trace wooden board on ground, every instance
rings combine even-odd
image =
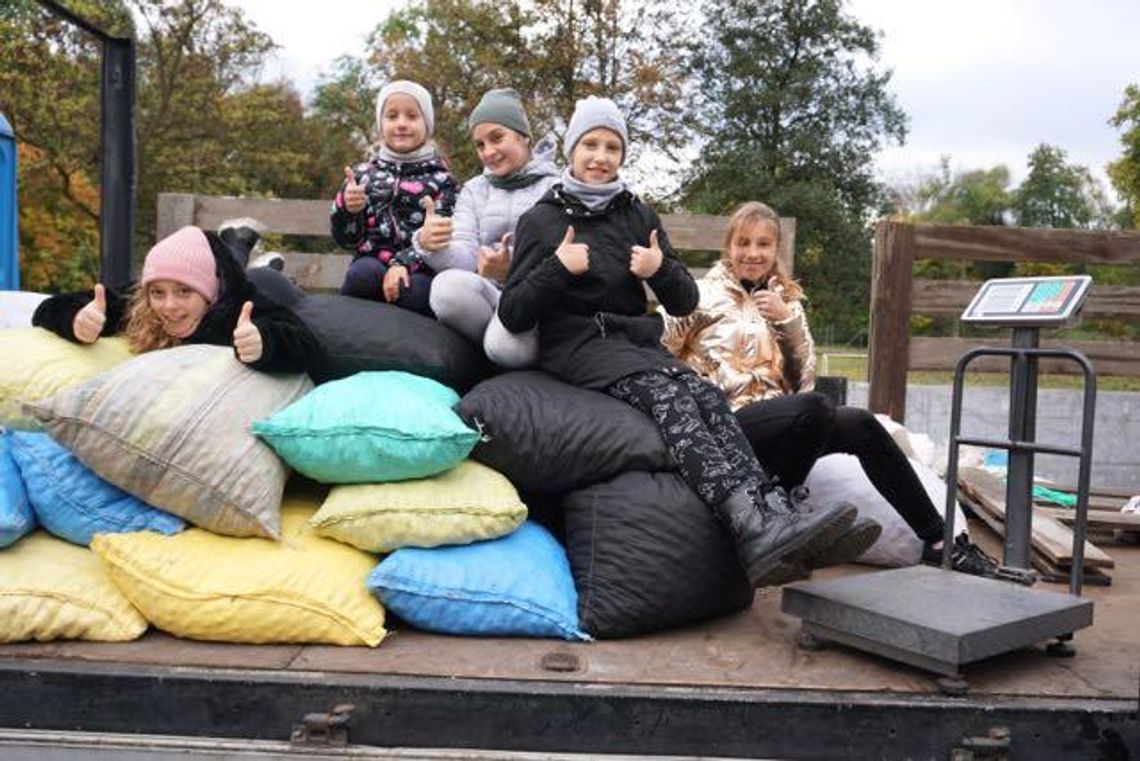
[[[1004,525],[1005,507],[1005,483],[984,469],[968,467],[960,469],[958,474],[959,488],[965,491],[975,503]],[[1035,516],[1032,525],[1031,541],[1033,548],[1039,551],[1050,562],[1061,568],[1072,563],[1073,532],[1057,520],[1043,516],[1040,520]],[[1113,567],[1112,557],[1086,540],[1084,549],[1085,555],[1084,561],[1085,567]]]
[[[1140,531],[1140,513],[1122,513],[1118,511],[1096,510],[1088,510],[1088,528],[1090,532],[1098,531],[1103,532],[1115,529],[1130,531]],[[1037,516],[1044,516],[1068,524],[1076,521],[1076,509],[1048,507],[1034,507],[1035,521]]]
[[[1062,568],[1051,563],[1038,552],[1034,551],[1031,555],[1031,564],[1038,573],[1041,580],[1050,583],[1057,583],[1068,584],[1070,580],[1070,573],[1071,565],[1067,568]],[[1082,578],[1082,584],[1086,585],[1107,587],[1112,585],[1112,577],[1100,569],[1085,567]]]

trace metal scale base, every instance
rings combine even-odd
[[[1094,602],[1073,595],[1035,590],[1009,582],[982,578],[921,565],[815,582],[798,582],[784,587],[781,610],[802,620],[803,633],[873,653],[949,677],[957,677],[962,665],[1021,648],[1092,625]]]

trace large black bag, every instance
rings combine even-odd
[[[339,295],[311,294],[298,299],[291,307],[318,338],[327,356],[326,366],[310,373],[316,383],[347,377],[361,371],[400,370],[436,380],[462,393],[490,374],[492,368],[482,351],[457,333],[430,318],[393,305]]]
[[[742,610],[751,605],[754,594],[722,524],[676,473],[630,472],[566,495],[563,499],[565,514],[565,543],[579,597],[578,608],[581,628],[597,638],[616,638],[688,624]]]
[[[577,388],[540,371],[514,371],[481,382],[461,399],[458,410],[465,421],[484,435],[470,457],[504,474],[520,491],[558,494],[612,477],[627,470],[670,470],[674,467],[654,423],[636,409],[601,392]]]

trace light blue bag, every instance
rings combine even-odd
[[[102,479],[76,459],[72,453],[43,433],[12,432],[12,454],[22,474],[29,501],[40,524],[51,533],[72,543],[87,546],[94,534],[150,530],[169,535],[183,530],[186,525],[182,519],[154,508]]]
[[[466,426],[452,408],[459,400],[457,393],[436,381],[399,371],[362,372],[347,378],[320,385],[297,401],[268,418],[254,423],[251,430],[267,442],[285,462],[306,476],[325,483],[375,483],[427,477],[448,470],[466,458],[478,439],[478,434]]]
[[[450,634],[503,636],[554,637],[570,640],[586,640],[591,638],[578,628],[577,596],[565,550],[544,528],[528,520],[518,530],[502,538],[467,545],[432,548],[403,548],[386,557],[370,574],[365,584],[391,612],[420,629]]]
[[[28,499],[24,483],[16,463],[11,454],[12,442],[10,433],[0,428],[0,548],[7,547],[26,534],[32,531],[35,526],[34,514]]]

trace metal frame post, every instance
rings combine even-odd
[[[1032,491],[1034,468],[1034,451],[1011,447],[1008,457],[1003,565],[1027,570],[1031,568],[1030,558],[1032,505]],[[1019,353],[1013,356],[1010,378],[1009,414],[1009,439],[1013,442],[1035,442],[1038,362],[1036,356]],[[1022,349],[1037,349],[1039,345],[1039,328],[1018,327],[1013,330],[1012,347]]]

